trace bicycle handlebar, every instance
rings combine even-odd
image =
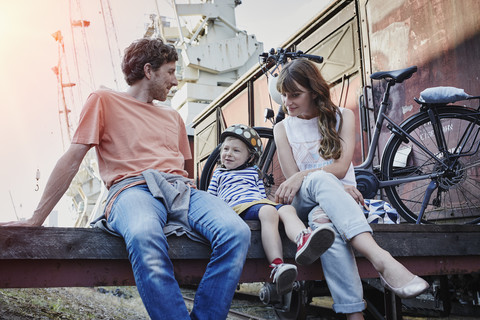
[[[323,57],[321,56],[313,55],[309,54],[305,54],[301,51],[289,52],[285,49],[279,47],[276,52],[273,48],[268,52],[260,54],[263,63],[267,63],[273,60],[277,64],[285,64],[288,58],[292,60],[299,58],[305,58],[316,63],[323,63]]]
[[[287,63],[288,59],[293,60],[299,58],[304,58],[316,63],[323,63],[323,57],[315,55],[309,54],[304,54],[302,51],[290,52],[282,48],[278,48],[276,52],[273,47],[269,52],[265,52],[259,55],[259,60],[261,57],[260,67],[261,65],[262,70],[267,77],[267,78],[271,77],[273,81],[269,81],[268,87],[270,96],[274,101],[280,105],[282,105],[280,94],[276,88],[276,82],[274,79],[279,75],[275,72],[286,63]],[[282,117],[281,110],[277,115],[276,123],[282,120],[284,115]]]

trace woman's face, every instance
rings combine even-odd
[[[315,106],[314,99],[316,96],[316,94],[308,90],[295,82],[295,83],[299,91],[286,93],[282,94],[282,100],[284,104],[287,109],[290,116],[294,116],[305,119],[310,119],[318,116],[318,112]]]

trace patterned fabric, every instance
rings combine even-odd
[[[365,207],[362,206],[363,211],[368,222],[372,224],[396,224],[400,223],[399,213],[387,202],[382,200],[364,199]]]
[[[252,167],[240,170],[228,170],[221,168],[215,170],[207,191],[211,194],[219,197],[226,202],[231,207],[244,203],[250,202],[266,198],[264,185],[262,179],[259,179],[258,173],[256,169]]]

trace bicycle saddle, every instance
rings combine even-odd
[[[398,70],[390,71],[382,71],[373,73],[370,77],[371,79],[378,80],[382,79],[389,80],[394,80],[395,83],[401,83],[405,80],[411,77],[417,70],[417,66],[412,66],[407,68]]]

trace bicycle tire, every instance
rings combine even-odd
[[[264,149],[259,160],[258,166],[262,172],[267,198],[274,200],[274,195],[277,188],[285,179],[283,176],[276,154],[276,146],[274,140],[273,132],[272,128],[262,127],[253,127],[257,132],[263,141]],[[207,159],[202,170],[198,188],[202,190],[207,190],[212,176],[220,158],[220,150],[221,144],[219,144],[213,151]]]
[[[474,224],[480,222],[480,153],[478,149],[480,142],[480,117],[478,111],[460,106],[449,105],[436,107],[449,154],[458,156],[458,161],[451,161],[452,170],[443,170],[439,164],[429,155],[415,144],[395,134],[391,136],[385,147],[381,163],[381,180],[391,180],[401,177],[412,177],[422,174],[432,174],[444,171],[441,176],[434,178],[438,185],[431,196],[422,218],[421,222],[437,224],[447,223],[454,224]],[[390,202],[407,222],[417,222],[418,216],[426,190],[432,179],[430,178],[413,182],[409,182],[394,186],[385,187],[386,194]],[[440,155],[438,147],[427,112],[421,112],[404,121],[401,125],[403,129],[435,155]],[[455,151],[468,125],[473,127],[469,138],[464,138],[465,145],[462,152]]]
[[[216,147],[208,157],[202,170],[199,182],[198,188],[205,191],[208,189],[209,183],[220,158],[220,150],[221,144],[220,144],[216,146]]]

